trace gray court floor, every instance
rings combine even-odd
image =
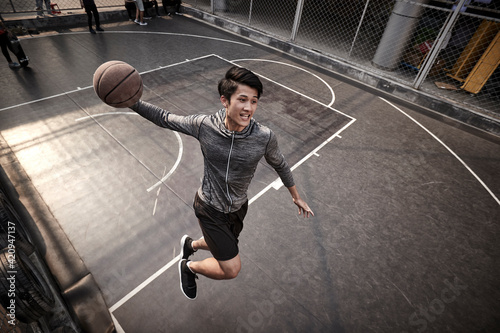
[[[4,90],[0,102],[0,135],[13,152],[99,285],[119,332],[170,332],[202,330],[212,332],[493,332],[500,328],[500,243],[500,139],[396,100],[320,68],[183,16],[153,19],[146,28],[127,22],[105,25],[105,32],[94,36],[84,30],[66,31],[21,40],[32,61],[29,68],[13,71],[6,66],[0,67],[0,82]],[[191,204],[200,182],[204,165],[195,139],[156,127],[128,109],[114,109],[100,102],[91,87],[93,74],[98,66],[108,60],[122,60],[137,68],[145,82],[143,99],[178,114],[213,113],[221,107],[217,94],[216,83],[233,63],[245,67],[260,75],[265,87],[255,118],[276,132],[283,152],[293,168],[298,190],[317,215],[310,220],[298,216],[290,197],[272,169],[263,160],[249,189],[250,207],[239,243],[243,269],[236,279],[228,281],[198,280],[198,299],[190,302],[180,292],[177,268],[180,238],[186,233],[198,238],[201,234]],[[197,252],[193,259],[205,258],[209,254]]]

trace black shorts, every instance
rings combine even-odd
[[[199,197],[197,192],[193,206],[197,217],[205,240],[211,252],[215,259],[222,261],[230,260],[237,256],[239,252],[238,245],[238,237],[243,228],[243,221],[248,209],[248,200],[238,211],[226,214],[215,209],[203,202]]]

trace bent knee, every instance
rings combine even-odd
[[[240,271],[241,267],[237,267],[239,268],[235,268],[225,271],[224,279],[233,279],[237,277]]]
[[[238,263],[238,264],[222,267],[223,275],[222,279],[233,279],[237,277],[241,269],[241,264]]]
[[[224,274],[223,275],[222,279],[233,279],[237,277],[241,269],[241,263],[239,255],[238,254],[235,258],[225,261],[219,261],[219,264]]]

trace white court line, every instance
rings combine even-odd
[[[114,321],[115,328],[117,333],[125,333],[125,332],[115,317],[112,312],[110,313],[113,323]]]
[[[233,59],[232,62],[248,61],[252,61],[267,62],[275,63],[291,67],[305,72],[313,76],[325,84],[330,91],[332,98],[328,106],[329,107],[334,104],[335,100],[335,94],[332,88],[327,82],[317,75],[303,68],[290,64],[284,62],[266,59]]]
[[[148,187],[147,192],[150,192],[160,185],[164,183],[175,171],[179,165],[182,159],[183,151],[183,142],[181,137],[178,133],[178,132],[174,131],[174,135],[175,134],[178,141],[179,147],[178,156],[176,161],[174,165],[171,169],[168,174],[163,177],[156,183],[149,188]]]
[[[325,141],[318,146],[294,165],[291,168],[292,171],[302,164],[311,157],[318,155],[317,152],[336,137],[340,138],[339,134],[349,127],[352,123],[356,121],[356,119],[352,119],[351,121]],[[271,187],[277,190],[281,188],[284,185],[279,177],[250,200],[249,203],[254,201],[266,192]]]
[[[111,111],[113,112],[108,112],[97,114],[92,115],[90,116],[86,116],[79,118],[75,119],[75,121],[81,121],[94,118],[103,116],[116,115],[135,115],[139,116],[140,115],[135,112],[129,111],[128,112],[122,111],[123,112]]]
[[[303,97],[312,101],[318,104],[328,108],[348,118],[355,120],[355,118],[340,111],[326,104],[308,96],[293,89],[267,77],[254,71],[251,71],[255,74],[283,88]],[[230,60],[224,58],[218,55],[214,54],[214,56],[222,60],[232,64],[237,65],[236,63]],[[326,85],[328,85],[325,81],[320,78],[318,79],[322,80]],[[282,63],[282,64],[287,65],[286,63]],[[244,59],[247,60],[252,60],[250,59]],[[235,60],[238,61],[240,60]]]
[[[159,276],[174,264],[180,260],[181,259],[181,255],[179,253],[179,255],[172,259],[169,263],[164,266],[151,276],[133,290],[120,300],[111,307],[110,306],[109,310],[111,313],[113,312],[120,307],[140,291],[143,289]]]
[[[93,90],[93,85],[82,87],[84,88],[79,87],[76,89],[46,97],[31,101],[23,103],[18,104],[0,109],[0,112],[4,111],[18,107],[36,103],[38,102],[47,100],[63,96],[82,91],[83,90],[92,88]],[[141,71],[140,75],[156,71],[186,63],[211,57],[216,56],[213,54],[206,55],[191,59],[187,59],[183,61],[165,66],[160,66],[156,68],[142,72]],[[85,118],[87,117],[82,117]]]
[[[183,151],[183,142],[181,137],[179,133],[175,131],[172,131],[176,137],[179,145],[178,156],[176,161],[171,169],[167,174],[160,178],[154,174],[152,175],[156,178],[160,180],[159,181],[147,189],[147,192],[150,192],[160,185],[164,183],[175,171],[179,165],[182,159]],[[104,116],[125,115],[139,115],[134,112],[118,112],[112,111],[114,112],[107,112],[78,118],[74,121],[80,121],[89,119],[93,119],[96,123],[101,124],[93,118]],[[139,162],[144,165],[140,160]],[[135,158],[135,155],[131,155]]]
[[[143,34],[164,35],[186,37],[197,38],[217,41],[224,42],[246,46],[252,47],[252,45],[245,43],[232,40],[225,39],[207,36],[190,34],[178,33],[161,32],[145,31],[106,31],[98,34],[124,34],[128,35],[133,34]],[[60,33],[52,35],[43,35],[33,36],[29,38],[31,39],[42,38],[59,36],[72,35],[89,35],[89,32],[74,32]]]
[[[500,206],[500,200],[495,195],[488,187],[466,163],[440,139],[421,124],[416,120],[402,110],[398,107],[383,98],[379,97],[382,100],[393,107],[414,122],[423,129],[442,145],[472,174]]]
[[[351,119],[350,122],[343,127],[322,143],[293,166],[291,168],[292,171],[309,159],[312,156],[317,155],[317,152],[336,137],[340,138],[339,134],[349,127],[356,119],[337,110],[314,99],[297,92],[292,89],[267,78],[266,79],[268,80],[298,94],[347,117]],[[180,254],[173,259],[149,278],[134,289],[119,301],[108,309],[112,313],[124,304],[148,285],[169,268],[175,264],[180,258]],[[253,203],[271,188],[279,189],[281,186],[276,184],[278,180],[280,183],[281,181],[278,176],[278,179],[270,184],[249,200],[249,206]],[[227,62],[231,63],[233,62],[215,55],[213,55]],[[328,85],[324,80],[323,82]]]
[[[14,108],[27,105],[54,98],[70,94],[75,92],[79,92],[82,90],[88,89],[89,88],[93,88],[93,86],[89,86],[82,88],[78,87],[77,89],[65,92],[47,97],[19,104],[7,107],[0,109],[0,112],[8,110]]]

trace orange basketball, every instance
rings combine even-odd
[[[143,87],[142,78],[135,68],[128,64],[122,61],[108,61],[97,68],[94,74],[93,81],[94,90],[101,100],[108,105],[118,108],[126,108],[131,106],[137,102],[142,97]]]

